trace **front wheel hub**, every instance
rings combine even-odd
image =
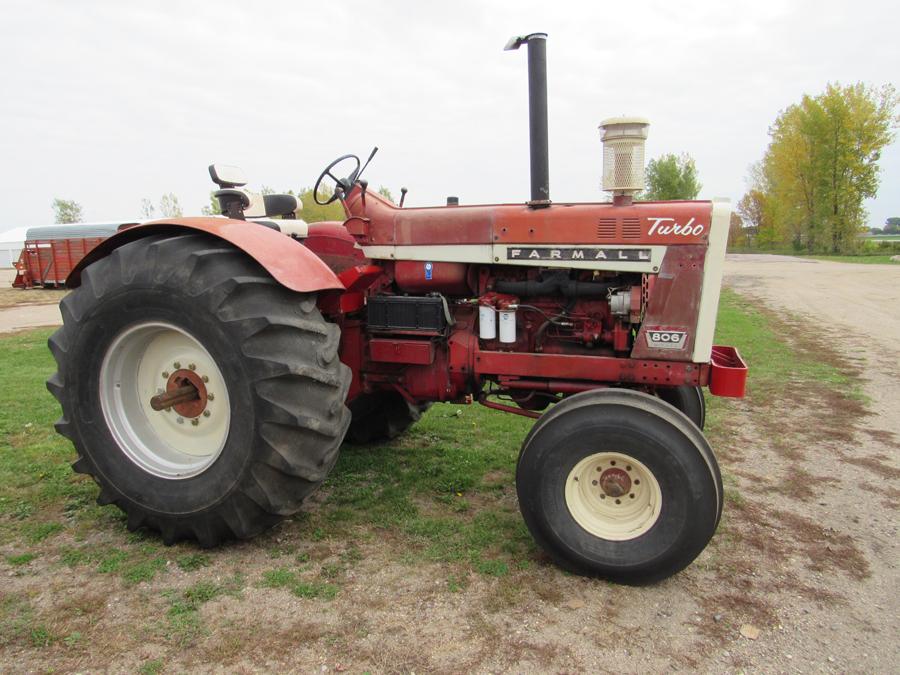
[[[599,482],[600,487],[607,496],[615,498],[628,494],[632,486],[632,482],[627,472],[624,470],[616,468],[607,468],[601,475]]]
[[[600,452],[585,456],[571,470],[565,483],[565,500],[572,518],[585,530],[596,537],[613,541],[624,541],[634,539],[648,532],[658,520],[662,504],[662,492],[658,481],[646,465],[632,456],[623,452]]]

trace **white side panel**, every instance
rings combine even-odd
[[[441,245],[361,246],[362,251],[370,259],[405,260],[441,262],[488,263],[507,265],[640,272],[652,273],[658,271],[666,251],[667,246],[637,245],[601,245],[589,244],[582,247],[574,244],[541,244],[534,245],[525,244],[469,245]],[[546,251],[559,250],[560,259],[536,258],[509,259],[508,252],[527,248],[537,246]],[[645,260],[618,260],[618,251],[635,251],[648,252]],[[580,250],[584,258],[572,259],[573,250]],[[604,250],[603,257],[597,257],[596,250]]]
[[[731,204],[727,200],[713,201],[713,210],[710,231],[709,245],[705,261],[699,311],[692,360],[696,363],[706,363],[710,361],[722,281],[728,233],[730,224]]]
[[[419,246],[413,245],[391,246],[360,246],[363,252],[369,259],[406,260],[434,262],[448,262],[489,263],[493,262],[492,253],[491,244],[477,245],[431,245]]]
[[[586,244],[582,246],[575,244],[541,244],[497,244],[493,246],[493,253],[496,264],[599,270],[642,272],[650,273],[659,271],[667,247],[655,245]],[[557,249],[560,253],[559,259],[529,259],[526,252],[535,246],[544,249]],[[617,251],[630,251],[649,252],[646,260],[617,260]],[[509,251],[524,250],[523,257],[514,257],[510,260]],[[584,258],[573,259],[572,254],[576,251],[580,252]],[[603,257],[598,257],[598,250],[604,251]]]

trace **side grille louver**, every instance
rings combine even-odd
[[[597,232],[598,239],[606,239],[613,240],[616,235],[616,218],[601,218],[598,223]]]
[[[641,234],[639,218],[625,218],[622,222],[622,237],[625,239],[639,239]]]
[[[619,239],[639,239],[641,235],[640,222],[640,218],[625,218],[620,221],[615,218],[599,218],[597,228],[597,239],[603,240],[615,241]]]

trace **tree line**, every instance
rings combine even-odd
[[[877,87],[860,83],[844,86],[834,83],[817,96],[804,95],[800,101],[780,112],[769,130],[770,142],[762,158],[750,168],[749,189],[736,206],[740,219],[732,229],[730,239],[733,246],[763,249],[792,249],[798,252],[844,254],[856,252],[862,245],[861,234],[869,230],[864,200],[876,196],[880,182],[879,160],[883,149],[894,140],[899,119],[895,112],[899,99],[892,85]],[[889,219],[887,227],[894,228]]]
[[[343,221],[345,217],[342,205],[336,201],[323,207],[314,201],[312,188],[302,188],[295,193],[292,189],[284,193],[297,196],[302,206],[297,212],[297,217],[309,223],[325,221]],[[158,207],[149,199],[143,198],[138,211],[144,220],[151,220],[155,218],[176,218],[184,215],[177,196],[173,193],[166,193],[159,200]],[[52,204],[56,224],[70,224],[83,222],[83,208],[78,202],[54,197]],[[202,215],[220,215],[220,209],[218,201],[214,196],[215,191],[210,191],[209,196],[209,203],[201,208]],[[377,192],[393,202],[392,192],[386,187],[381,186]],[[263,186],[259,193],[264,195],[276,193],[273,189]],[[320,187],[320,198],[330,196],[324,189]]]
[[[84,222],[83,207],[77,201],[58,198],[54,198],[51,205],[54,212],[54,222],[58,224],[70,224]],[[173,218],[182,216],[183,212],[177,196],[173,193],[165,193],[159,200],[159,213],[161,218]],[[143,198],[139,211],[142,217],[147,220],[152,219],[156,216],[157,209],[151,200]]]

